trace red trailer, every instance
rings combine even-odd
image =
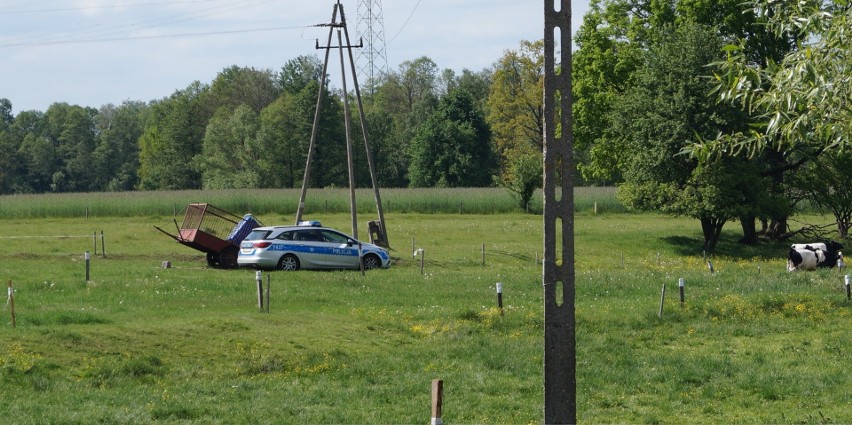
[[[206,203],[192,203],[186,207],[183,223],[178,225],[177,220],[173,220],[177,230],[176,236],[157,226],[154,227],[183,245],[206,253],[208,263],[211,267],[226,268],[238,268],[237,258],[239,251],[239,244],[254,228],[262,225],[250,214],[241,217]]]

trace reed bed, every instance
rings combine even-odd
[[[0,196],[0,218],[146,217],[162,217],[179,215],[187,203],[204,202],[235,213],[274,214],[296,214],[300,196],[300,189],[252,189],[248,190],[140,191],[130,192],[82,193]],[[384,211],[388,213],[465,214],[497,214],[523,212],[509,193],[500,188],[454,188],[450,189],[381,189],[380,194]],[[575,189],[575,210],[579,213],[621,213],[627,211],[615,198],[615,187],[584,187]],[[325,188],[308,190],[305,201],[305,214],[332,213],[347,213],[351,210],[349,189]],[[356,194],[357,212],[369,213],[377,211],[373,189],[357,189]],[[542,214],[542,193],[538,191],[532,201],[529,213]]]

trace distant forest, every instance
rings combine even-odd
[[[211,83],[195,82],[166,98],[147,102],[129,101],[119,105],[103,105],[99,109],[57,102],[44,111],[25,111],[12,116],[12,101],[0,98],[0,167],[0,194],[27,193],[240,188],[289,188],[301,185],[320,87],[322,64],[316,56],[302,56],[287,62],[278,72],[235,66],[223,69]],[[363,95],[370,146],[383,187],[421,187],[492,186],[498,163],[492,147],[492,134],[485,115],[493,71],[465,72],[458,76],[448,70],[441,72],[428,57],[406,62]],[[343,92],[326,90],[323,96],[310,184],[317,187],[348,186]],[[351,99],[352,141],[358,185],[371,185],[357,104]],[[437,138],[442,138],[440,153],[434,145]]]

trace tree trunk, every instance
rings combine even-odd
[[[704,242],[703,248],[705,253],[709,253],[709,242],[712,238],[712,224],[711,219],[704,217],[700,218]]]
[[[726,221],[727,220],[708,217],[702,217],[700,220],[704,237],[704,249],[706,253],[713,253],[720,237],[722,229]]]
[[[768,237],[773,240],[781,240],[782,236],[787,233],[787,229],[788,227],[787,222],[788,216],[784,216],[782,217],[772,217],[769,228],[767,232]]]
[[[750,245],[756,245],[758,241],[756,226],[755,222],[755,218],[752,214],[752,216],[748,216],[740,217],[740,221],[742,228],[743,232],[743,236],[739,242],[743,244]]]
[[[774,169],[768,174],[772,180],[774,187],[773,193],[780,193],[785,181],[784,171],[786,168],[787,161],[783,153],[771,150],[767,152],[768,160]],[[772,216],[769,227],[764,234],[772,240],[780,240],[787,231],[788,226],[787,223],[788,216]]]
[[[838,237],[841,239],[845,239],[848,235],[849,227],[849,220],[845,220],[840,217],[836,217],[836,221],[838,232]]]

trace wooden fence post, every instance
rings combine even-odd
[[[265,311],[263,306],[264,302],[263,287],[262,273],[259,269],[256,273],[257,291],[258,307],[261,312]]]
[[[12,280],[8,280],[8,304],[10,308],[11,318],[11,323],[13,328],[17,327],[16,326],[16,318],[14,304],[14,292],[13,287]]]
[[[432,412],[431,425],[442,425],[442,415],[443,381],[439,379],[434,379],[432,382]]]
[[[498,306],[500,313],[502,317],[504,313],[503,308],[503,302],[502,283],[497,281],[496,286],[497,296]]]
[[[90,262],[91,256],[89,251],[85,251],[84,257],[85,263],[85,276],[86,282],[90,282]]]

